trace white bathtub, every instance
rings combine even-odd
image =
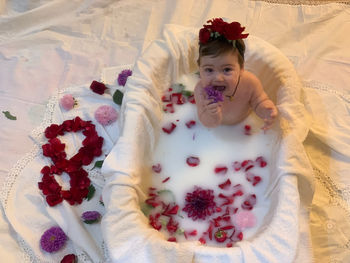
[[[246,42],[246,68],[258,76],[270,97],[276,102],[279,112],[278,136],[270,157],[271,175],[266,195],[271,201],[270,211],[264,219],[263,225],[254,237],[246,241],[238,242],[233,248],[220,248],[203,246],[196,242],[173,243],[165,241],[161,234],[148,225],[148,220],[141,211],[139,205],[145,198],[147,182],[144,177],[144,170],[149,164],[156,142],[162,116],[161,95],[180,75],[190,73],[196,70],[197,38],[198,29],[180,27],[175,25],[168,25],[164,32],[164,39],[153,42],[137,61],[132,76],[128,80],[125,93],[120,121],[122,131],[119,140],[105,161],[102,170],[107,182],[103,190],[103,197],[107,212],[102,221],[103,236],[113,262],[223,262],[281,262],[285,263],[293,262],[296,254],[299,235],[298,226],[299,205],[298,178],[303,178],[309,167],[302,143],[308,131],[305,111],[301,101],[301,85],[292,64],[279,50],[257,37],[249,36]]]

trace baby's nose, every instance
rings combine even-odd
[[[215,80],[218,81],[223,81],[224,79],[223,74],[221,72],[217,72],[215,75]]]

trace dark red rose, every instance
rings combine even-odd
[[[204,28],[202,28],[199,32],[199,39],[200,43],[205,44],[207,43],[210,38],[210,31],[208,29]]]
[[[57,137],[59,135],[63,135],[62,127],[56,124],[53,124],[51,125],[45,129],[45,137],[49,139]]]
[[[65,255],[63,259],[62,259],[60,263],[75,263],[77,262],[77,258],[76,255],[72,254],[67,254],[69,255]]]
[[[49,205],[50,206],[54,206],[62,202],[63,200],[62,196],[59,194],[51,194],[46,196],[46,200]]]
[[[96,93],[101,95],[104,94],[104,93],[107,88],[104,83],[98,82],[94,80],[91,84],[90,87],[91,90]]]
[[[226,25],[224,29],[224,35],[226,39],[230,40],[234,40],[246,38],[250,34],[242,34],[242,33],[245,29],[245,27],[241,27],[240,23],[238,22],[233,22],[231,23]]]
[[[225,31],[225,28],[227,24],[228,23],[224,22],[222,18],[214,18],[216,19],[208,20],[207,23],[211,23],[211,25],[205,25],[204,27],[211,30],[213,32],[217,32],[221,35],[223,35]]]

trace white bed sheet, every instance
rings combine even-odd
[[[332,3],[317,5],[299,5],[271,3],[256,1],[218,1],[172,0],[90,1],[86,0],[24,1],[4,1],[0,3],[0,111],[9,111],[17,117],[16,121],[9,120],[1,113],[0,138],[1,142],[0,161],[0,178],[3,182],[7,176],[20,170],[19,162],[34,146],[28,134],[41,123],[48,100],[60,90],[70,87],[89,84],[93,80],[105,76],[111,67],[133,64],[140,53],[155,39],[161,38],[164,25],[170,23],[199,28],[208,18],[221,17],[239,21],[246,26],[248,32],[265,40],[280,49],[293,63],[304,84],[305,105],[310,114],[311,128],[304,145],[314,169],[316,189],[311,205],[306,202],[300,215],[303,220],[300,231],[301,241],[297,262],[312,262],[311,251],[316,262],[350,262],[350,180],[348,175],[350,171],[349,136],[350,123],[349,114],[350,90],[350,11],[349,4]],[[3,210],[0,225],[0,258],[12,262],[33,261],[23,249]],[[310,211],[310,222],[306,221]]]

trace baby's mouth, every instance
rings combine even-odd
[[[214,84],[213,88],[218,91],[222,92],[227,88],[224,86],[215,86]]]

